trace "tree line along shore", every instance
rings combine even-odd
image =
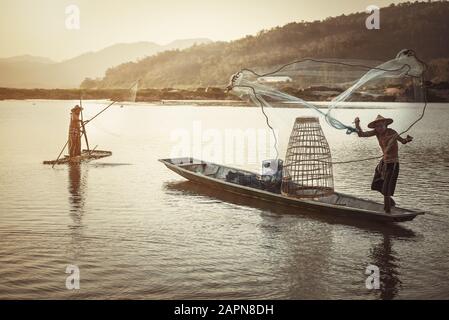
[[[447,38],[449,31],[449,1],[419,2],[415,1],[389,5],[380,9],[382,27],[377,30],[368,30],[365,26],[367,12],[361,12],[309,22],[305,21],[291,23],[259,32],[230,42],[221,41],[197,45],[181,50],[169,50],[134,61],[128,62],[109,68],[101,78],[86,78],[79,86],[85,89],[126,88],[138,80],[141,88],[196,88],[208,86],[218,87],[232,75],[243,69],[250,69],[262,74],[275,70],[286,63],[306,58],[311,58],[320,60],[341,59],[346,63],[374,67],[395,57],[402,49],[412,49],[418,58],[427,64],[426,79],[436,83],[449,80],[449,49]],[[294,80],[304,88],[319,83],[321,79],[336,80],[333,75],[338,74],[338,81],[345,82],[355,80],[351,75],[352,71],[365,72],[367,69],[355,69],[336,65],[304,63],[304,71],[319,71],[316,83],[310,83],[311,74]]]
[[[128,89],[31,89],[9,88],[0,88],[0,100],[17,100],[36,99],[59,100],[77,100],[81,98],[88,100],[96,100],[129,101],[133,99]],[[207,88],[185,89],[164,88],[166,89],[141,89],[137,91],[135,102],[162,102],[166,100],[220,100],[224,101],[239,100],[237,96],[224,90],[224,88],[214,87]],[[417,98],[412,88],[406,87],[389,86],[391,87],[379,88],[365,92],[358,92],[353,95],[352,101],[395,102],[412,102],[423,98]],[[329,101],[343,91],[339,88],[333,88],[322,86],[314,86],[302,89],[297,89],[290,87],[286,87],[281,90],[293,96],[309,101]],[[430,102],[449,102],[449,82],[443,82],[437,83],[427,82],[427,100]]]

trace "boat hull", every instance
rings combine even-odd
[[[272,203],[290,207],[293,209],[290,213],[327,214],[342,217],[348,217],[367,220],[387,222],[401,222],[413,220],[418,215],[425,213],[406,209],[398,209],[396,213],[391,214],[387,214],[383,212],[345,206],[330,204],[312,200],[295,198],[279,194],[224,181],[220,179],[206,176],[186,169],[176,164],[172,163],[174,159],[161,159],[160,161],[171,170],[183,177],[193,182],[207,186],[215,189],[253,198]],[[382,205],[372,201],[359,199],[349,196],[336,193],[339,196],[348,198],[371,205],[375,204],[380,207]],[[199,160],[191,159],[192,161],[199,162]],[[207,162],[200,162],[207,164]]]

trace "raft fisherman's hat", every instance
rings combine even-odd
[[[381,122],[385,122],[387,126],[388,124],[389,126],[392,122],[393,124],[393,119],[389,118],[384,118],[383,116],[379,115],[378,115],[375,120],[371,122],[368,124],[368,128],[374,129],[377,123]]]
[[[71,112],[74,112],[79,111],[79,112],[83,110],[83,108],[78,105],[75,106],[75,107],[71,109]]]

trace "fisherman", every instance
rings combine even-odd
[[[82,109],[79,105],[77,105],[71,109],[71,118],[69,128],[69,137],[68,141],[69,157],[76,157],[81,155],[81,133],[82,133],[80,116]]]
[[[391,198],[394,194],[395,189],[399,172],[398,144],[397,140],[404,144],[411,142],[414,138],[408,135],[404,140],[395,130],[387,127],[394,121],[390,118],[385,118],[380,115],[379,114],[375,120],[368,124],[368,128],[373,129],[369,131],[363,131],[360,126],[360,119],[357,117],[355,121],[356,130],[359,137],[369,137],[376,136],[383,153],[383,158],[376,167],[371,189],[381,192],[384,197],[384,209],[386,213],[391,213],[391,207],[395,207],[395,201]]]

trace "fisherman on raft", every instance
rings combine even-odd
[[[72,159],[72,157],[76,157],[81,155],[81,139],[82,133],[80,116],[82,109],[79,105],[77,105],[71,109],[71,118],[69,128],[69,136],[68,143],[69,155]]]
[[[360,126],[360,119],[357,117],[355,121],[356,130],[359,137],[369,137],[376,136],[383,153],[383,158],[376,167],[371,189],[381,192],[384,197],[384,209],[386,213],[391,213],[391,207],[395,207],[395,201],[391,198],[394,194],[395,189],[399,172],[398,141],[404,144],[411,142],[414,138],[408,135],[404,140],[395,130],[387,127],[394,121],[392,119],[383,117],[379,114],[375,120],[368,124],[368,128],[373,129],[369,131],[363,131]]]

